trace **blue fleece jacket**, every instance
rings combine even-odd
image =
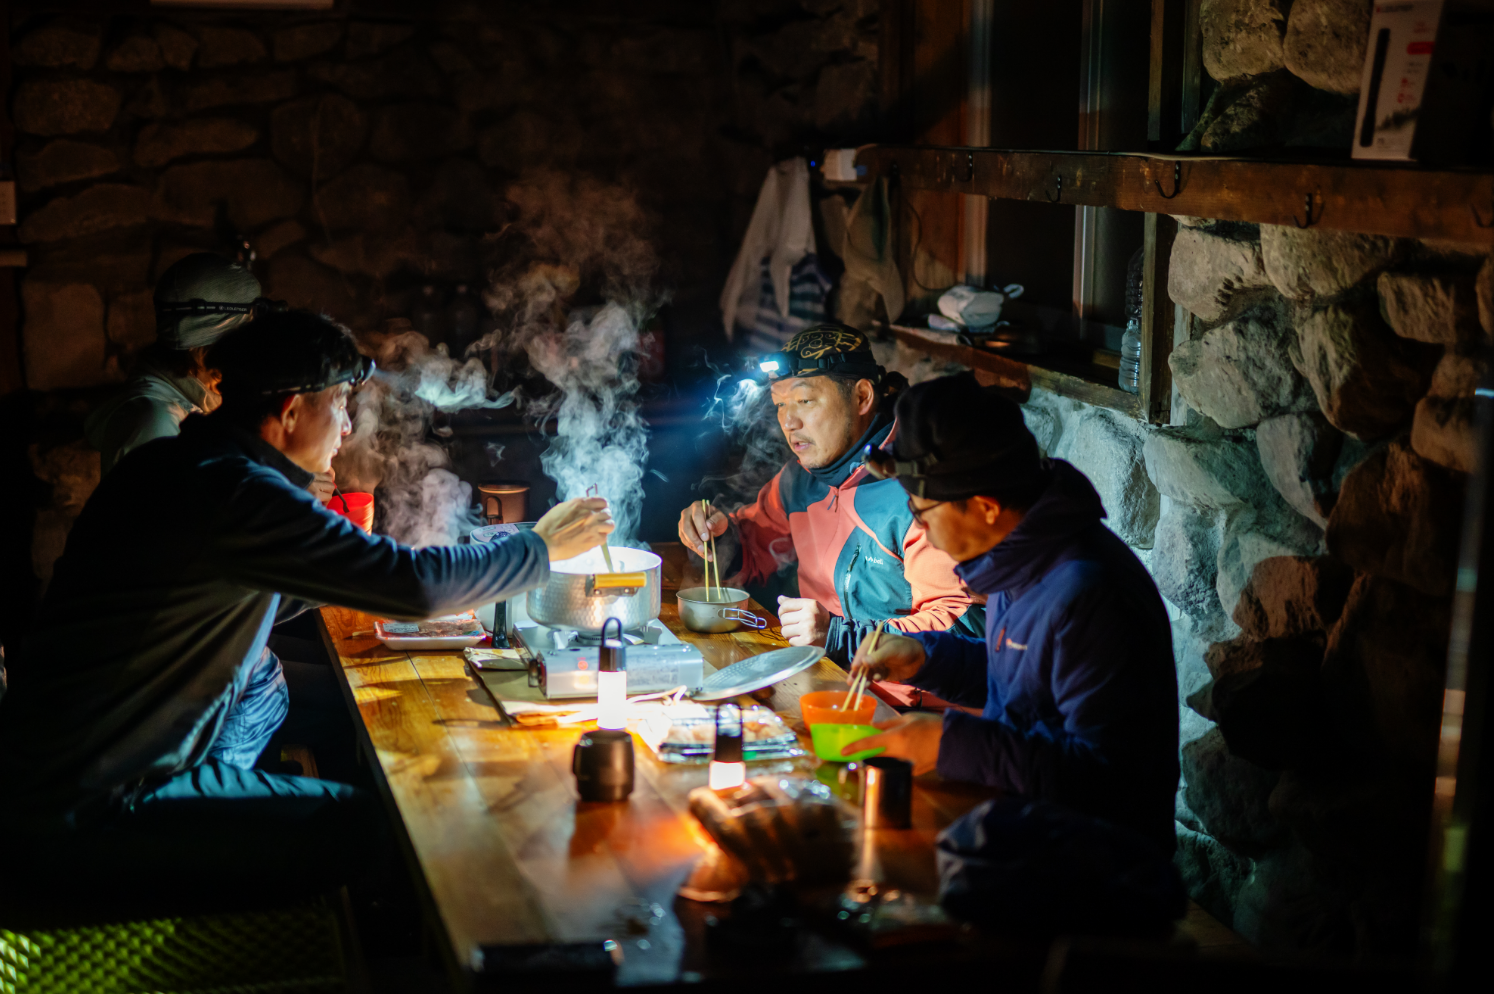
[[[980,717],[952,709],[946,714],[937,772],[947,779],[981,783],[1024,797],[1048,799],[1138,830],[1170,852],[1174,848],[1173,811],[1179,773],[1176,681],[1168,616],[1154,582],[1131,550],[1100,522],[1106,513],[1096,492],[1082,472],[1055,459],[1050,483],[1016,529],[991,551],[957,566],[957,573],[971,590],[988,595],[985,642],[947,632],[917,633],[928,659],[911,683],[960,705],[984,708]]]

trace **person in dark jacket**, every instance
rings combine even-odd
[[[0,702],[0,832],[73,845],[63,863],[89,859],[105,875],[158,861],[181,878],[231,865],[246,879],[287,862],[313,870],[370,834],[367,824],[353,830],[340,810],[367,805],[362,792],[341,784],[248,769],[284,713],[283,690],[265,664],[270,626],[316,603],[333,603],[391,618],[419,619],[466,610],[543,584],[552,559],[570,558],[598,545],[612,525],[603,499],[562,502],[533,528],[499,543],[414,549],[363,531],[326,509],[305,488],[313,473],[325,471],[349,428],[346,406],[351,389],[372,370],[346,330],[314,314],[291,312],[268,315],[218,344],[223,406],[210,416],[186,418],[180,434],[144,443],[106,477],[82,509],[31,632],[9,655],[9,691]],[[293,841],[320,826],[322,848]],[[236,738],[228,756],[218,748],[229,732]],[[128,853],[114,864],[101,854]]]
[[[943,717],[913,712],[881,726],[884,732],[846,746],[846,753],[880,746],[914,763],[915,771],[997,787],[1016,796],[1050,800],[1133,829],[1171,852],[1175,844],[1172,815],[1179,772],[1176,682],[1169,619],[1153,580],[1131,550],[1101,522],[1106,513],[1090,480],[1065,461],[1043,459],[1017,405],[963,374],[918,384],[901,397],[896,413],[904,429],[890,454],[868,452],[868,468],[902,482],[912,513],[926,526],[930,541],[958,561],[957,574],[972,591],[988,595],[985,641],[944,632],[909,633],[863,642],[852,667],[920,687],[981,714],[951,708]]]

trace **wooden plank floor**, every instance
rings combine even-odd
[[[684,798],[706,780],[705,767],[662,764],[636,739],[637,773],[634,793],[626,804],[583,804],[576,798],[569,760],[580,729],[511,728],[485,689],[467,670],[460,652],[392,652],[372,637],[372,617],[331,606],[321,611],[325,640],[345,679],[345,691],[360,716],[359,735],[376,763],[380,788],[403,830],[402,844],[420,880],[449,965],[465,981],[480,946],[615,940],[623,946],[620,983],[661,983],[709,972],[701,945],[701,907],[674,897],[703,850]],[[878,833],[862,858],[862,870],[895,887],[932,898],[938,889],[932,844],[938,831],[988,796],[989,790],[922,777],[915,791],[912,830]],[[700,649],[714,669],[785,644],[772,628],[715,635],[690,634],[679,623],[672,591],[699,581],[686,573],[681,549],[665,551],[663,622]],[[802,733],[797,698],[810,690],[846,687],[844,671],[823,659],[816,666],[758,696]],[[748,771],[818,776],[838,792],[853,790],[837,776],[842,767],[808,758],[755,765]],[[845,969],[862,964],[850,951],[818,943],[802,969]],[[893,716],[890,708],[879,702],[878,719]]]

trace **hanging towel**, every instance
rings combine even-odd
[[[756,322],[739,320],[760,308],[762,301],[760,278],[762,265],[766,262],[775,307],[782,318],[790,316],[792,271],[795,265],[816,249],[810,205],[808,164],[804,158],[798,157],[777,164],[769,169],[737,257],[727,279],[720,300],[727,337],[731,340],[737,326],[754,327]]]
[[[791,338],[806,327],[824,320],[826,315],[825,301],[832,284],[821,268],[816,254],[808,253],[790,270],[788,315],[780,314],[777,304],[779,298],[772,278],[770,262],[766,259],[762,262],[759,301],[754,311],[739,310],[737,317],[738,327],[746,328],[751,317],[750,334],[746,343],[747,349],[754,354],[779,351]]]
[[[845,268],[842,284],[842,296],[855,284],[863,284],[882,297],[889,321],[896,321],[903,311],[905,301],[903,284],[894,257],[892,216],[886,178],[880,177],[858,196],[846,217],[845,234],[841,255]]]

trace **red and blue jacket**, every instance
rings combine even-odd
[[[879,620],[902,632],[950,631],[973,636],[983,631],[984,613],[954,573],[954,560],[933,547],[908,508],[906,492],[896,480],[876,480],[861,464],[861,452],[866,443],[888,450],[897,429],[893,419],[883,415],[843,457],[829,467],[807,471],[796,460],[789,463],[762,488],[756,501],[733,514],[742,542],[742,580],[748,583],[762,582],[786,564],[797,561],[800,596],[814,599],[833,615],[825,654],[844,663]]]

